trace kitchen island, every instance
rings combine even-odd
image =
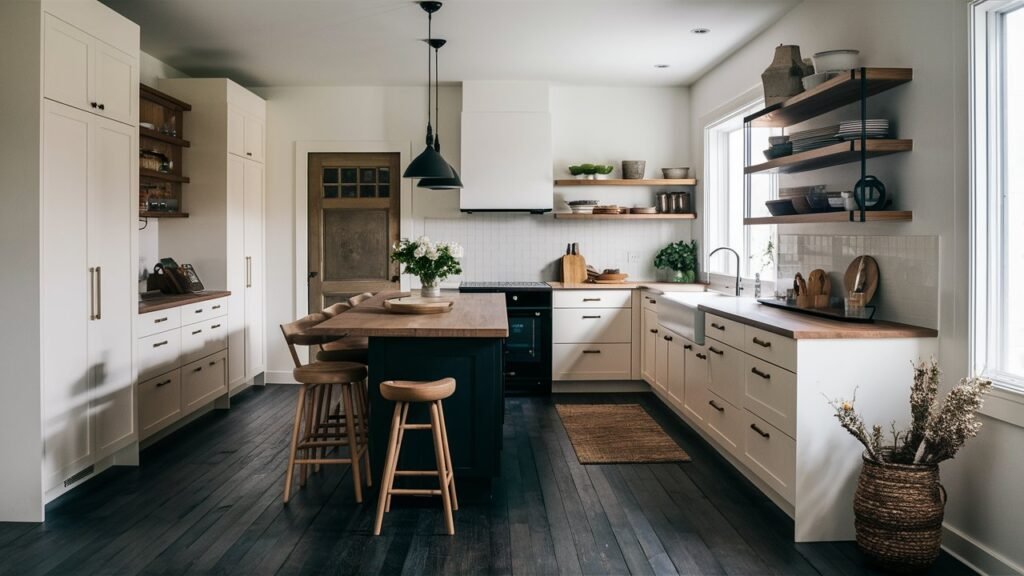
[[[490,478],[499,472],[503,416],[503,365],[502,340],[508,336],[508,324],[503,294],[476,294],[444,293],[443,298],[455,302],[451,312],[442,314],[414,315],[393,314],[384,309],[384,300],[409,294],[391,292],[379,294],[355,307],[308,330],[307,334],[325,336],[363,336],[369,338],[370,449],[372,473],[375,482],[381,478],[389,434],[393,404],[380,396],[379,384],[388,380],[434,380],[452,376],[457,382],[456,392],[444,402],[448,438],[455,472],[460,477]],[[405,469],[433,469],[435,464],[430,434],[411,433],[405,438],[399,467]],[[410,422],[429,422],[426,406],[413,406],[410,412]]]

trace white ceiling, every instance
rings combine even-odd
[[[537,80],[577,84],[684,85],[695,81],[702,73],[779,18],[800,0],[448,0],[434,18],[434,35],[450,42],[440,51],[441,82],[472,80]],[[249,86],[330,85],[402,85],[425,83],[427,47],[419,40],[426,37],[427,17],[415,2],[399,0],[100,0],[142,26],[142,50],[193,76],[229,76]],[[689,31],[698,27],[710,28],[710,34],[696,35]],[[654,64],[670,64],[668,69],[655,69]]]

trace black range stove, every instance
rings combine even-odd
[[[501,293],[505,295],[509,327],[509,335],[504,344],[505,394],[551,394],[552,289],[548,284],[541,282],[461,282],[460,293]]]

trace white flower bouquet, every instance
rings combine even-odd
[[[425,235],[415,240],[404,239],[396,243],[392,248],[391,260],[404,265],[404,273],[413,275],[419,278],[424,289],[424,296],[428,292],[434,295],[439,295],[439,283],[450,276],[461,274],[462,270],[459,260],[464,254],[463,248],[456,242],[441,242],[433,243]]]

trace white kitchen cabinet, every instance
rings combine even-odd
[[[556,290],[553,294],[553,308],[601,308],[605,309],[618,308],[632,308],[632,294],[630,290],[597,290],[585,289],[583,290]]]
[[[708,372],[708,354],[705,346],[689,343],[687,349],[684,345],[686,355],[683,403],[682,411],[688,417],[699,427],[703,427],[705,418],[705,408],[710,397],[707,386]]]
[[[567,309],[555,308],[552,313],[553,331],[553,342],[560,343],[630,343],[632,327],[631,320],[631,309]]]
[[[132,128],[50,100],[44,105],[43,132],[43,252],[44,302],[61,303],[43,310],[43,328],[47,344],[43,350],[44,371],[43,386],[45,419],[44,490],[59,488],[67,478],[136,440],[133,388],[133,372],[134,274],[131,253],[133,195],[137,180],[137,135]]]
[[[641,354],[641,377],[649,384],[654,385],[656,381],[656,353],[659,333],[657,315],[655,311],[644,307],[642,314],[643,314],[640,338],[642,347]]]
[[[138,88],[138,56],[129,54],[47,12],[44,16],[44,96],[48,99],[103,116],[125,124],[137,126]]]
[[[743,353],[729,345],[713,340],[709,338],[706,343],[709,359],[709,387],[711,391],[735,406],[742,406],[743,368],[744,364]]]
[[[183,151],[183,161],[190,169],[191,187],[204,193],[190,195],[187,201],[191,218],[162,222],[159,231],[161,249],[175,254],[178,260],[193,263],[208,289],[224,289],[232,292],[227,305],[228,354],[226,362],[230,391],[234,393],[262,379],[266,367],[265,278],[265,130],[266,104],[262,99],[226,78],[192,79],[161,79],[159,89],[194,105],[189,120],[193,145]]]
[[[557,381],[588,381],[629,380],[633,378],[633,331],[632,292],[628,290],[570,290],[554,290],[552,317],[552,380]]]
[[[552,376],[555,381],[591,380],[595,381],[614,380],[628,380],[630,376],[631,361],[630,363],[631,347],[629,343],[607,344],[585,343],[557,343],[552,345]]]
[[[669,349],[669,341],[665,338],[669,333],[663,326],[658,325],[658,336],[655,342],[655,380],[654,384],[657,390],[667,395],[669,375],[669,363],[668,359]]]
[[[667,372],[666,391],[670,400],[677,408],[681,409],[684,403],[685,385],[686,374],[685,370],[686,356],[686,346],[693,346],[680,335],[671,332],[663,336],[667,341]]]

